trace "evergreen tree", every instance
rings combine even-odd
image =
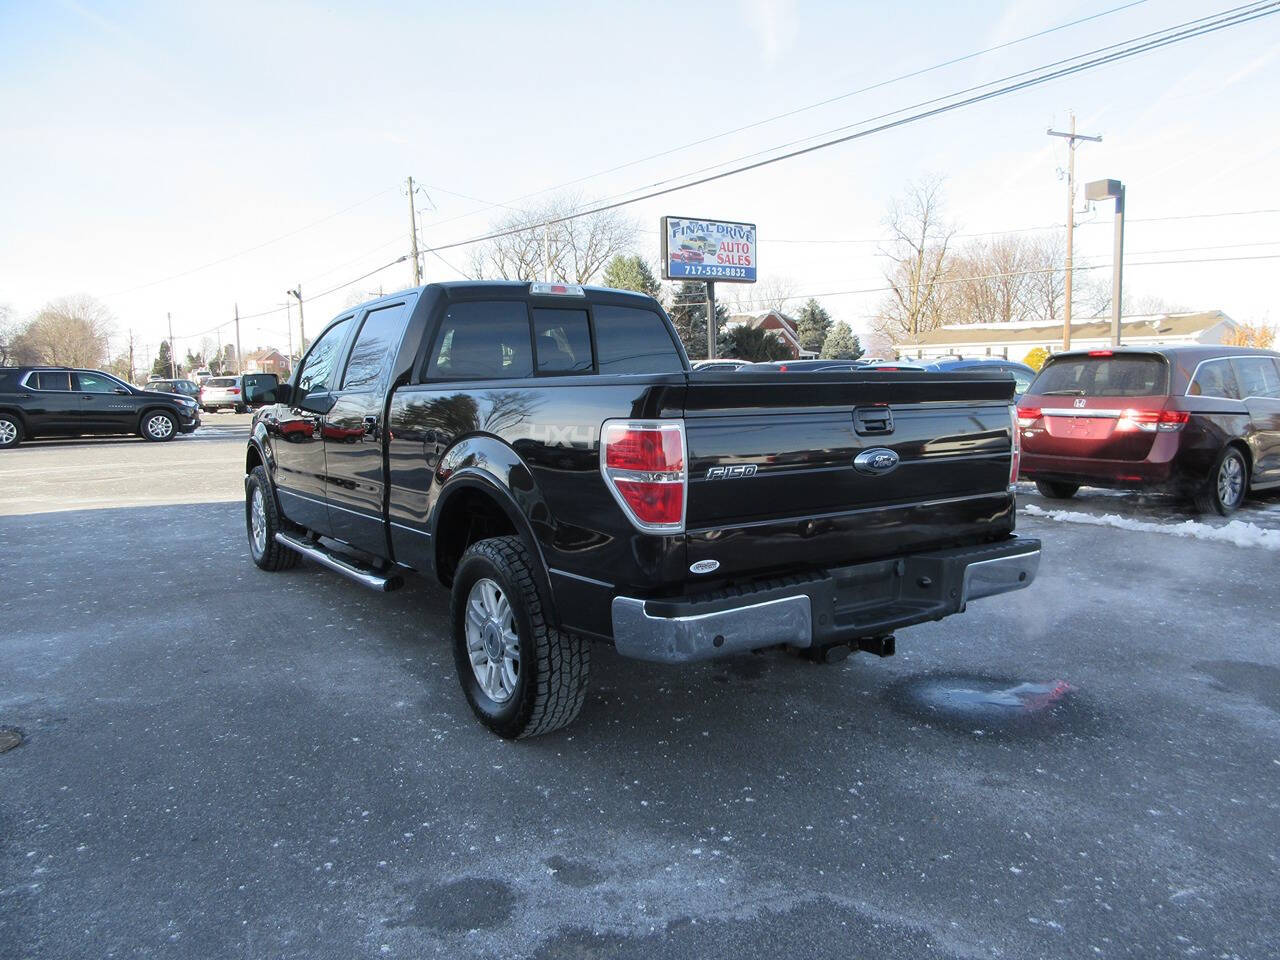
[[[670,315],[677,332],[691,360],[707,358],[707,309],[705,284],[700,281],[686,281],[681,282],[674,292]],[[728,311],[722,301],[717,300],[716,309],[718,354],[720,350],[719,345],[724,341],[720,335],[729,317]]]
[[[162,340],[157,356],[154,361],[151,370],[151,375],[167,378],[173,376],[172,356],[169,341]]]
[[[732,328],[725,336],[721,355],[754,362],[764,362],[791,359],[792,353],[776,332],[741,324]]]
[[[796,319],[797,335],[803,350],[821,351],[832,326],[832,320],[827,310],[820,305],[816,299],[810,298],[799,311]]]
[[[822,346],[821,359],[844,359],[851,360],[860,358],[864,352],[858,337],[854,335],[848,323],[841,321],[833,325]]]
[[[660,281],[656,278],[647,262],[638,255],[620,255],[614,257],[605,268],[603,275],[603,284],[608,287],[638,292],[659,299],[662,290]]]

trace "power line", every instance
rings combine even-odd
[[[489,202],[451,191],[441,191],[485,205],[441,222],[437,225],[458,221],[497,207],[512,209],[511,204],[575,185],[759,127],[856,96],[955,65],[1141,5],[1147,0],[1134,0],[1127,3],[1018,38],[870,84],[851,91],[798,107],[774,115],[632,160],[498,203]]]
[[[890,292],[895,288],[891,286],[881,286],[856,289],[773,296],[756,300],[737,300],[738,305],[800,300]],[[1146,266],[1280,260],[1280,254],[1209,258],[1186,258],[1130,262],[1126,260],[1125,268]],[[1056,266],[1042,269],[1003,272],[974,276],[937,279],[935,285],[949,284],[1023,276],[1043,275],[1064,272],[1065,268]],[[1084,266],[1074,266],[1073,270],[1080,271],[1111,268],[1109,263]],[[705,298],[687,301],[693,304],[706,303]]]
[[[255,252],[280,241],[291,237],[344,214],[389,192],[392,188],[378,192],[341,210],[320,218],[290,232],[210,262],[170,276],[141,284],[110,294],[110,296],[119,296],[184,277],[227,262],[249,253]]]
[[[658,188],[631,198],[601,204],[534,224],[493,232],[464,240],[434,246],[436,250],[446,250],[496,239],[615,209],[723,179],[916,122],[1061,78],[1133,57],[1146,52],[1276,13],[1280,0],[1271,1],[1233,9],[1224,13],[1185,22],[1135,39],[1141,42],[1089,60],[993,89],[983,93],[884,123],[867,129],[673,186]],[[1111,50],[1120,45],[1113,44],[1070,59],[1092,56],[1102,50]],[[1199,24],[1187,30],[1188,24]],[[1144,39],[1157,35],[1155,40]]]

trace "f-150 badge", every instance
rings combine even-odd
[[[720,480],[746,478],[756,475],[758,468],[756,464],[739,464],[730,466],[717,466],[708,469],[705,476],[706,480]]]

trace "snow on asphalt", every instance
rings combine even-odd
[[[1265,529],[1247,521],[1232,520],[1221,526],[1213,526],[1197,520],[1187,519],[1180,522],[1162,523],[1111,514],[1095,514],[1060,509],[1046,510],[1034,504],[1024,504],[1021,509],[1029,516],[1051,519],[1064,522],[1111,527],[1133,531],[1157,533],[1203,540],[1231,543],[1243,547],[1257,547],[1280,551],[1280,531]]]

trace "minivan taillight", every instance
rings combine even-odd
[[[1024,428],[1032,426],[1034,422],[1042,417],[1042,409],[1037,407],[1017,407],[1015,416],[1018,425]]]
[[[675,533],[684,531],[687,474],[684,424],[682,420],[637,421],[629,420],[614,420],[603,423],[601,433],[601,471],[607,486],[634,526],[644,532]]]
[[[1174,432],[1182,430],[1189,421],[1190,414],[1186,411],[1168,410],[1149,410],[1127,409],[1121,413],[1116,429],[1123,432],[1139,431],[1146,432]]]

